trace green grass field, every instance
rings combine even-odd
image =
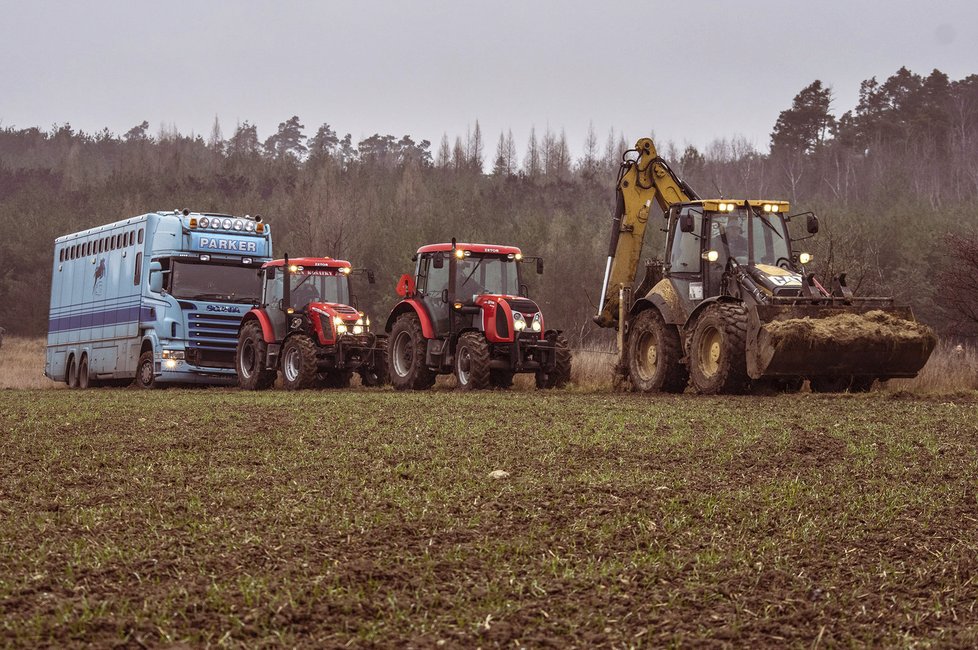
[[[974,646],[978,639],[978,402],[968,395],[927,399],[887,393],[836,397],[716,398],[521,392],[396,394],[390,390],[251,394],[229,390],[0,391],[0,645],[129,644],[510,647],[658,647],[671,644]],[[491,479],[494,469],[509,472],[509,478]]]

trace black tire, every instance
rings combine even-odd
[[[757,395],[770,395],[796,393],[801,390],[804,383],[804,378],[798,377],[792,377],[782,378],[768,378],[751,381],[751,393]]]
[[[313,387],[317,381],[317,374],[316,345],[308,335],[302,334],[296,334],[289,338],[285,343],[282,350],[281,367],[283,378],[283,386],[288,390],[301,390]]]
[[[273,386],[278,372],[266,368],[267,348],[260,323],[256,321],[249,321],[243,326],[239,335],[235,358],[237,377],[239,387],[246,390],[265,390]]]
[[[376,343],[375,349],[372,356],[372,365],[361,368],[358,372],[360,376],[362,385],[368,387],[378,387],[386,385],[390,383],[390,376],[388,364],[387,338],[379,338]]]
[[[416,313],[410,312],[401,315],[394,324],[388,340],[388,364],[391,383],[396,390],[423,390],[429,388],[435,384],[436,375],[426,364],[427,341],[424,337],[419,319]]]
[[[89,369],[88,355],[83,355],[80,363],[79,363],[77,379],[77,387],[84,390],[89,388],[91,384]]]
[[[733,302],[718,302],[708,306],[696,322],[690,342],[688,354],[692,384],[701,394],[737,394],[746,392],[751,384],[746,367],[746,335],[748,324],[747,312],[742,304]]]
[[[490,369],[490,375],[489,379],[491,387],[498,389],[507,389],[511,388],[514,382],[514,373],[511,371],[503,369]]]
[[[136,375],[133,381],[133,386],[142,389],[151,389],[156,387],[155,364],[152,349],[141,353],[137,364]]]
[[[831,376],[827,377],[814,377],[810,378],[810,388],[813,393],[843,393],[850,389],[852,382],[852,377],[848,376]]]
[[[317,382],[320,387],[331,389],[340,389],[349,388],[353,372],[344,370],[330,370],[318,374],[317,378]]]
[[[875,377],[859,376],[853,377],[853,378],[848,390],[852,393],[863,393],[871,391],[872,388],[875,382]]]
[[[77,364],[73,355],[69,360],[66,370],[66,376],[65,380],[66,384],[69,389],[74,389],[78,388],[78,373]]]
[[[634,389],[641,392],[657,392],[682,393],[688,384],[689,374],[688,370],[682,362],[682,342],[677,326],[666,324],[661,314],[657,309],[651,308],[641,312],[634,317],[629,325],[628,342],[626,348],[628,376]]]
[[[457,388],[464,391],[484,389],[490,386],[490,360],[489,347],[484,335],[480,332],[467,332],[460,335],[455,354],[455,374],[457,381]]]
[[[535,375],[536,385],[538,389],[564,388],[570,380],[572,368],[571,352],[567,341],[563,334],[556,334],[549,337],[555,342],[555,367],[549,372],[538,370]]]

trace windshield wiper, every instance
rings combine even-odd
[[[778,232],[778,230],[770,223],[765,219],[759,215],[756,215],[762,224],[763,224],[773,231],[777,236],[783,240],[784,238],[782,234]]]
[[[484,257],[480,257],[479,261],[465,279],[463,280],[462,285],[463,286],[468,283],[468,282],[481,265],[486,258]]]

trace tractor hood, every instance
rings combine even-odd
[[[504,301],[512,311],[519,312],[525,315],[531,315],[540,311],[538,305],[533,301],[520,296],[501,294],[483,294],[478,296],[475,301],[477,305],[481,307],[492,306]]]
[[[801,275],[791,270],[772,265],[758,263],[750,268],[750,277],[761,285],[763,289],[773,295],[797,295],[802,287],[802,279]]]
[[[352,307],[341,303],[313,302],[307,306],[307,311],[312,312],[317,311],[322,314],[326,315],[331,319],[337,316],[351,324],[356,322],[360,317],[359,311]]]

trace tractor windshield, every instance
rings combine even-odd
[[[746,264],[748,260],[748,214],[741,208],[729,213],[711,213],[710,218],[709,247],[719,253],[722,264],[726,261],[728,255],[734,257],[739,264]],[[752,211],[754,262],[760,264],[777,265],[779,261],[790,260],[790,248],[782,217],[776,213],[759,213]]]
[[[261,292],[261,284],[253,267],[208,263],[190,263],[173,259],[169,262],[170,272],[166,289],[176,298],[222,302],[247,303],[257,302]]]
[[[505,256],[495,255],[472,255],[459,260],[456,265],[456,295],[465,298],[482,294],[511,295],[519,295],[519,282],[517,262]]]
[[[305,272],[301,271],[291,274],[291,290],[292,306],[297,309],[302,309],[312,302],[317,302],[349,304],[350,298],[348,276],[335,269],[318,269]]]

